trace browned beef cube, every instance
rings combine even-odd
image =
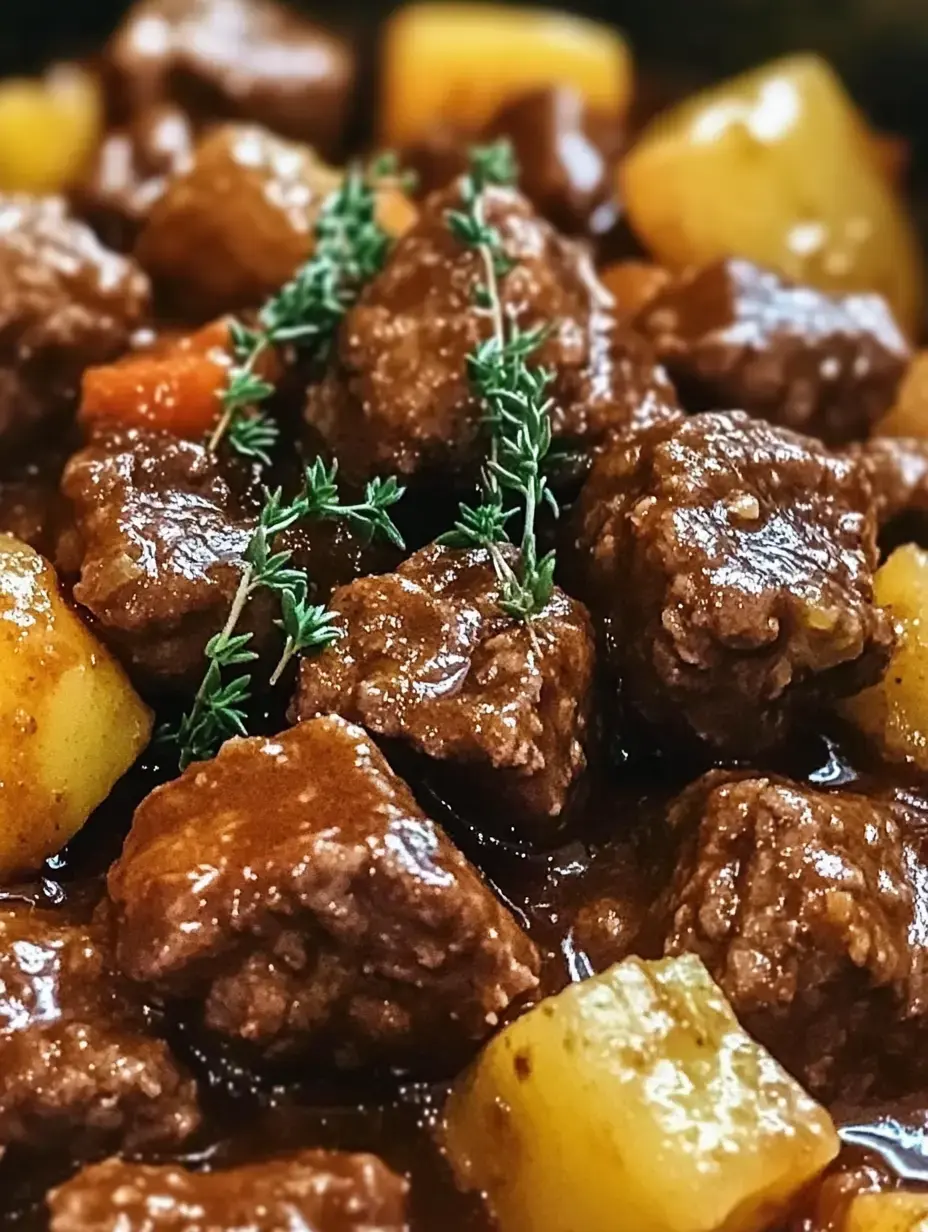
[[[366,288],[342,325],[334,358],[323,382],[309,389],[305,418],[339,458],[344,475],[355,482],[376,473],[473,472],[484,453],[481,404],[468,385],[467,356],[492,330],[490,316],[475,305],[474,291],[485,275],[479,253],[461,244],[448,229],[447,211],[462,207],[458,182],[426,200],[418,222],[397,242],[383,271]],[[522,328],[546,325],[551,333],[532,358],[555,374],[550,388],[554,437],[591,449],[628,423],[650,423],[675,406],[675,393],[646,345],[634,332],[619,330],[612,315],[612,298],[597,280],[585,248],[558,235],[516,191],[489,188],[484,195],[487,222],[496,228],[513,267],[501,280],[501,298]]]
[[[247,1228],[251,1232],[274,1232],[297,1227],[305,1232],[407,1232],[406,1207],[407,1182],[393,1173],[375,1156],[309,1149],[291,1157],[203,1174],[192,1173],[176,1165],[149,1166],[114,1159],[86,1169],[48,1196],[52,1232],[180,1232],[191,1228],[191,1218],[200,1232],[225,1232]]]
[[[854,1070],[853,1082],[867,1084],[894,1025],[922,1017],[928,1007],[928,955],[917,925],[905,832],[896,806],[849,792],[825,792],[775,778],[712,772],[686,790],[670,808],[670,821],[682,839],[682,852],[671,894],[667,953],[696,952],[704,961],[744,1024],[816,1091],[829,1091]]]
[[[0,915],[0,1154],[12,1143],[45,1150],[66,1145],[72,1155],[179,1143],[195,1129],[199,1121],[194,1084],[174,1062],[165,1044],[146,1033],[140,1009],[125,982],[114,974],[108,943],[99,928],[68,923],[51,913],[22,906],[4,908]]]
[[[742,260],[723,260],[683,275],[649,302],[633,323],[650,339],[670,371],[689,410],[737,409],[821,438],[832,445],[867,436],[872,424],[890,408],[910,355],[909,347],[884,300],[876,295],[831,296],[810,287],[793,285],[774,273]]]
[[[536,89],[519,96],[502,106],[487,128],[487,137],[507,137],[512,144],[519,167],[519,187],[543,217],[564,233],[594,237],[615,225],[619,211],[616,168],[626,138],[620,118],[594,110],[577,89],[562,85]]]
[[[74,589],[75,599],[93,614],[100,634],[129,667],[153,684],[173,687],[195,685],[203,671],[203,651],[208,640],[222,627],[244,567],[242,556],[253,528],[213,456],[201,445],[141,429],[107,432],[71,458],[63,476],[63,492],[72,504],[81,576]],[[269,604],[250,605],[245,627],[272,630]]]
[[[339,174],[318,161],[308,148],[282,139],[257,125],[227,124],[211,130],[198,142],[187,169],[173,177],[152,207],[135,249],[139,261],[150,275],[161,298],[177,314],[196,321],[259,305],[288,281],[308,256],[313,242],[313,229],[324,198],[339,184]]]
[[[876,513],[881,525],[907,513],[928,513],[928,439],[878,436],[851,448],[850,454],[861,462],[872,486]]]
[[[120,251],[130,251],[155,202],[160,198],[170,177],[190,163],[195,139],[194,128],[189,116],[180,107],[166,103],[151,106],[134,117],[123,127],[111,129],[104,135],[82,180],[73,193],[76,209],[108,244]]]
[[[877,565],[876,521],[870,484],[857,461],[831,453],[812,439],[736,412],[695,415],[628,439],[598,460],[581,499],[579,540],[591,604],[604,621],[606,640],[625,703],[658,726],[665,740],[695,738],[729,754],[754,753],[782,738],[798,718],[807,718],[820,701],[855,692],[879,677],[892,645],[891,619],[873,603],[873,573]]]
[[[501,801],[530,836],[545,837],[555,828],[571,786],[586,764],[585,746],[592,695],[594,648],[590,621],[583,607],[559,590],[533,622],[533,630],[499,610],[499,584],[486,550],[466,551],[431,545],[414,554],[393,573],[359,580],[336,591],[330,604],[344,635],[321,654],[303,659],[295,711],[301,719],[334,711],[378,736],[400,739],[427,756],[465,768],[469,786]]]
[[[83,369],[88,365],[104,363],[124,350],[134,329],[142,322],[148,310],[149,282],[135,263],[104,248],[86,225],[70,217],[62,200],[0,194],[0,441],[8,450],[75,407]]]
[[[120,967],[126,975],[160,996],[200,1000],[207,1028],[249,1043],[264,1055],[330,1056],[342,1067],[377,1061],[430,1066],[463,1051],[489,1034],[511,1002],[537,985],[538,955],[528,938],[442,831],[428,819],[364,732],[332,716],[306,722],[273,739],[232,739],[212,762],[192,765],[180,778],[153,792],[137,810],[124,850],[108,877]]]
[[[121,123],[158,103],[173,101],[199,120],[234,118],[254,121],[284,135],[330,150],[340,142],[349,112],[355,72],[354,58],[350,45],[274,0],[138,0],[105,48],[104,63],[112,114]]]

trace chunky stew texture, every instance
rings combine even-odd
[[[906,182],[906,143],[874,129],[828,65],[807,54],[772,63],[661,107],[621,34],[560,12],[422,0],[354,40],[269,0],[138,0],[92,61],[50,65],[42,78],[0,81],[0,1227],[42,1232],[912,1232],[928,1227],[928,368],[924,269]]]

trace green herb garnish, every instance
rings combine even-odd
[[[376,163],[368,173],[357,167],[349,169],[341,185],[325,200],[315,227],[315,247],[312,257],[303,265],[292,280],[266,302],[258,315],[258,326],[252,329],[233,319],[230,325],[235,361],[222,397],[223,413],[207,444],[213,453],[224,438],[236,452],[268,464],[279,433],[276,423],[260,408],[272,395],[275,387],[256,372],[259,360],[271,348],[291,346],[321,361],[327,356],[341,319],[356,300],[363,286],[383,268],[391,241],[376,218],[376,190],[383,177]]]
[[[504,313],[499,284],[512,267],[497,230],[486,222],[484,192],[487,186],[514,184],[517,172],[508,141],[471,149],[469,174],[462,181],[462,209],[448,211],[447,223],[456,238],[479,253],[485,276],[475,289],[475,306],[489,315],[493,333],[468,356],[468,380],[484,408],[484,421],[488,429],[488,456],[481,472],[481,503],[474,507],[462,503],[455,527],[438,541],[455,547],[480,546],[489,551],[500,584],[500,609],[531,626],[532,620],[550,600],[554,585],[555,554],[552,550],[539,559],[536,538],[536,517],[543,502],[557,515],[559,510],[542,468],[551,445],[551,400],[545,396],[552,374],[526,362],[546,336],[544,327],[523,331]],[[514,566],[504,546],[512,543],[507,526],[519,509],[509,501],[515,496],[522,506],[523,532]]]
[[[253,694],[250,671],[227,679],[224,670],[255,661],[258,656],[251,647],[252,633],[235,633],[249,600],[262,588],[279,596],[281,615],[277,623],[286,636],[283,652],[269,680],[274,686],[292,659],[299,653],[324,648],[338,637],[333,614],[323,606],[308,603],[309,584],[305,574],[291,566],[291,550],[272,551],[273,537],[301,522],[311,520],[345,520],[355,531],[370,538],[380,536],[403,548],[403,541],[388,511],[401,499],[404,490],[393,478],[373,481],[367,487],[364,503],[342,504],[335,481],[337,469],[318,460],[306,469],[303,490],[295,500],[285,504],[280,490],[268,493],[257,524],[244,553],[244,569],[223,628],[206,646],[207,668],[190,710],[167,736],[178,746],[180,768],[214,755],[223,742],[234,735],[247,735],[245,706]]]

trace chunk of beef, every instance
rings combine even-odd
[[[158,103],[173,101],[198,120],[228,118],[254,121],[286,136],[332,151],[340,142],[349,112],[355,69],[351,45],[273,0],[137,0],[105,49],[104,64],[113,118],[121,124]]]
[[[313,228],[323,199],[339,183],[340,175],[317,160],[308,148],[276,137],[265,129],[251,125],[226,125],[212,130],[198,143],[188,169],[173,178],[152,208],[136,245],[136,255],[165,300],[176,313],[197,321],[257,305],[287,281],[310,252]]]
[[[670,808],[670,823],[681,834],[683,849],[671,893],[671,925],[666,941],[666,953],[696,952],[703,960],[748,1029],[780,1056],[815,1092],[826,1092],[870,1050],[867,1066],[856,1073],[858,1081],[872,1078],[876,1040],[887,1035],[894,1022],[922,1017],[928,1009],[928,950],[916,941],[914,900],[903,828],[892,806],[849,792],[824,792],[780,779],[712,772],[685,791]]]
[[[481,455],[481,406],[468,385],[467,356],[493,329],[488,313],[475,308],[474,293],[484,274],[479,253],[461,244],[448,229],[447,211],[461,207],[459,182],[426,200],[418,222],[397,242],[382,273],[369,284],[343,322],[333,362],[323,381],[309,390],[305,417],[339,458],[345,476],[355,482],[376,473],[473,472]],[[500,283],[503,302],[523,329],[544,324],[551,332],[532,360],[552,370],[552,423],[555,437],[593,449],[611,432],[632,423],[648,423],[664,416],[675,403],[675,393],[644,342],[630,331],[619,331],[611,314],[611,297],[597,280],[585,249],[555,233],[516,192],[494,188],[484,194],[487,222],[498,230],[505,252],[515,265]]]
[[[201,445],[141,429],[106,432],[70,459],[61,486],[73,509],[81,572],[73,597],[95,617],[97,631],[130,668],[151,683],[180,688],[195,685],[202,673],[204,645],[223,625],[243,569],[243,554],[255,523],[248,517],[212,455]],[[271,608],[258,597],[246,615],[246,626],[260,633],[271,633]]]
[[[566,234],[590,237],[602,235],[614,226],[620,211],[617,196],[617,163],[623,151],[625,134],[620,120],[612,115],[595,111],[575,88],[562,85],[528,91],[502,106],[487,128],[488,138],[507,137],[512,144],[520,170],[519,187],[541,215]]]
[[[107,244],[120,251],[130,251],[153,206],[162,194],[169,177],[188,166],[196,137],[191,119],[181,108],[168,103],[153,106],[141,112],[123,127],[112,129],[106,133],[74,195],[75,207]]]
[[[114,1159],[88,1168],[47,1196],[53,1232],[191,1232],[194,1218],[197,1232],[229,1232],[233,1229],[246,1229],[250,1232],[279,1232],[285,1228],[309,1232],[407,1232],[406,1203],[408,1184],[374,1156],[308,1149],[294,1156],[208,1173],[193,1173],[176,1165],[148,1166]]]
[[[402,740],[430,758],[455,763],[465,770],[468,789],[491,796],[534,836],[554,830],[571,786],[583,768],[593,680],[594,650],[590,621],[582,606],[557,589],[531,630],[499,609],[499,585],[486,550],[456,550],[432,544],[411,556],[392,574],[358,580],[336,591],[330,605],[343,636],[321,654],[303,659],[295,711],[300,719],[334,711],[379,736]]]
[[[43,451],[37,461],[16,463],[0,472],[0,532],[10,534],[33,547],[48,558],[54,556],[60,523],[64,517],[59,487],[65,457],[59,450],[51,448]]]
[[[735,407],[836,444],[866,436],[874,423],[890,408],[910,355],[909,347],[884,300],[876,295],[831,296],[809,287],[795,285],[744,260],[723,260],[684,275],[648,302],[633,324],[650,339],[670,371],[688,408],[695,411]]]
[[[165,1045],[145,1032],[141,1011],[122,980],[113,973],[111,954],[99,929],[59,920],[53,913],[24,906],[0,910],[0,1153],[13,1143],[44,1150],[65,1144],[73,1155],[116,1149],[180,1143],[198,1124],[194,1084],[173,1061]]]
[[[211,762],[192,765],[180,778],[153,792],[137,810],[124,850],[108,877],[120,967],[126,975],[162,996],[200,1000],[207,1028],[249,1043],[264,1055],[329,1056],[343,1068],[376,1061],[429,1067],[487,1036],[512,1001],[537,986],[538,957],[531,942],[441,830],[430,821],[363,731],[331,716],[298,725],[276,739],[232,739]]]
[[[62,200],[0,194],[0,441],[9,449],[74,407],[83,368],[110,360],[127,346],[132,330],[140,324],[148,310],[149,290],[147,279],[134,263],[103,248],[88,227],[70,217]]]
[[[734,412],[700,414],[621,442],[598,461],[582,496],[578,514],[580,559],[585,565],[590,601],[603,619],[610,657],[625,703],[661,728],[664,738],[696,738],[727,754],[750,753],[779,741],[797,718],[806,718],[821,700],[854,692],[879,678],[892,646],[889,616],[874,606],[872,582],[877,560],[875,516],[869,483],[859,464],[791,431]]]
[[[920,438],[898,437],[874,437],[851,449],[851,455],[860,461],[866,472],[872,487],[876,513],[881,526],[907,513],[928,513],[928,440]]]

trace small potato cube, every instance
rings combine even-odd
[[[8,535],[0,535],[0,840],[0,880],[34,869],[70,839],[147,744],[151,731],[151,714],[132,689],[122,670],[61,597],[53,568],[28,546]]]
[[[36,193],[55,193],[70,187],[79,179],[101,135],[102,127],[102,104],[99,87],[95,79],[75,66],[63,65],[54,69],[42,79],[13,78],[0,83],[0,190]]]
[[[911,543],[896,550],[876,573],[874,581],[875,601],[890,610],[896,626],[897,642],[895,651],[882,680],[844,704],[845,713],[871,740],[880,753],[888,760],[910,762],[922,769],[928,769],[928,554]]]
[[[915,332],[925,289],[922,256],[906,208],[874,156],[872,139],[861,116],[830,67],[813,55],[802,55],[775,62],[690,98],[649,125],[620,168],[621,188],[633,228],[659,262],[677,269],[729,256],[746,258],[826,291],[870,291],[884,294],[903,328]]]
[[[630,105],[633,86],[631,57],[623,38],[607,27],[554,10],[530,9],[490,4],[425,2],[401,8],[389,22],[385,35],[381,109],[383,144],[402,147],[422,139],[440,124],[477,134],[503,104],[537,88],[562,85],[576,88],[594,109],[620,120]]]
[[[928,438],[928,351],[920,351],[914,357],[898,390],[894,406],[878,424],[875,430],[876,436]]]
[[[841,1232],[928,1232],[928,1193],[888,1193],[870,1193],[859,1195],[850,1203]]]
[[[460,1184],[485,1191],[503,1232],[757,1232],[772,1225],[792,1197],[836,1156],[839,1143],[830,1117],[738,1025],[732,1010],[698,958],[688,955],[655,963],[629,958],[600,976],[545,1001],[497,1036],[453,1090],[446,1112],[446,1148]]]

